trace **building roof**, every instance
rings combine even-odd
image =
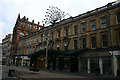
[[[93,9],[95,10],[87,11],[86,13],[80,14],[78,16],[67,18],[68,19],[64,19],[61,21],[56,23],[55,25],[51,25],[47,26],[43,29],[39,31],[34,32],[28,35],[24,36],[21,38],[19,39],[21,40],[29,37],[37,34],[50,29],[60,26],[64,24],[66,24],[80,19],[88,17],[94,15],[101,13],[105,11],[107,11],[113,9],[117,7],[120,7],[120,1],[117,1],[109,3],[108,4],[99,8]]]

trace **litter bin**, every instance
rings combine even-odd
[[[10,77],[14,77],[14,71],[16,70],[12,69],[9,69],[8,76]]]

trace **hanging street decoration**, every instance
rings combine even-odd
[[[41,22],[45,25],[49,25],[50,24],[54,25],[55,23],[64,19],[66,15],[71,16],[69,14],[62,11],[58,8],[53,6],[49,6],[49,10],[48,8],[45,16],[45,19]]]

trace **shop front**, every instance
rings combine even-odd
[[[19,55],[20,56],[15,56],[15,65],[18,66],[26,66],[26,67],[30,65],[30,59],[27,55],[23,56]]]
[[[72,50],[70,51],[47,51],[49,52],[48,55],[49,53],[48,57],[49,55],[48,60],[48,69],[50,69],[51,65],[53,70],[57,70],[71,72],[78,72],[78,52],[81,50]]]
[[[30,65],[30,58],[27,57],[29,56],[22,56],[22,60],[21,64],[26,67],[29,67]]]
[[[100,51],[102,52],[98,51],[100,52],[86,52],[82,54],[84,55],[80,56],[79,57],[79,71],[80,73],[93,74],[108,75],[112,75],[112,65],[111,56],[109,52],[110,51]]]
[[[45,51],[43,50],[36,52],[30,55],[30,67],[36,67],[42,69],[44,69],[45,61]]]
[[[20,56],[16,56],[15,59],[15,65],[18,66],[23,64],[21,64],[22,60],[22,57]]]

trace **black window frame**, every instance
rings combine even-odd
[[[65,28],[65,36],[68,36],[68,28]]]
[[[41,34],[41,43],[43,40],[43,34]]]
[[[91,48],[95,49],[96,47],[96,36],[91,36]]]
[[[85,49],[86,49],[87,45],[86,44],[86,38],[82,38],[82,48]]]
[[[86,23],[82,23],[82,32],[85,33],[86,31]]]
[[[94,30],[96,30],[96,21],[94,20],[92,21],[91,22],[91,28],[92,32]]]
[[[106,34],[102,34],[102,47],[104,48],[108,47],[108,35]]]
[[[65,50],[69,50],[68,49],[69,42],[64,42],[64,43]],[[65,44],[66,44],[66,45],[65,46]]]
[[[78,41],[76,40],[74,40],[74,49],[78,49]]]
[[[117,14],[117,24],[120,24],[120,12],[118,13]]]
[[[101,23],[101,28],[106,28],[107,26],[107,18],[105,17],[103,17],[100,19]]]
[[[53,39],[53,35],[54,35],[52,31],[51,33],[51,39]]]
[[[60,29],[57,33],[57,38],[60,38]]]
[[[74,27],[74,33],[75,35],[78,34],[78,26],[76,24]]]
[[[45,36],[45,40],[49,39],[48,38],[48,34],[46,32]]]

